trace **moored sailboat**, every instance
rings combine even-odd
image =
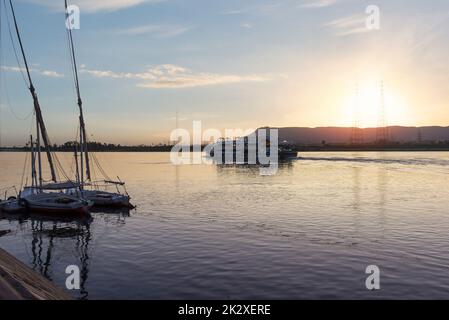
[[[81,215],[88,214],[92,204],[91,202],[69,195],[63,193],[43,192],[42,189],[30,187],[26,187],[22,192],[20,199],[18,201],[19,205],[29,211],[37,213],[47,214],[70,215]]]
[[[24,212],[25,208],[20,204],[16,197],[5,200],[0,200],[0,213],[14,214]]]
[[[79,138],[80,156],[79,158],[80,172],[77,178],[81,188],[81,194],[82,198],[92,201],[95,206],[124,207],[129,208],[135,208],[130,202],[131,199],[125,188],[125,183],[118,178],[118,181],[114,181],[108,177],[105,171],[101,168],[98,160],[94,157],[94,163],[98,166],[99,170],[103,176],[103,180],[99,181],[92,180],[91,162],[86,131],[86,127],[84,118],[83,105],[80,88],[77,63],[74,46],[72,30],[69,26],[67,29],[71,63],[77,98],[77,103],[79,111],[79,130],[80,134]],[[65,5],[66,19],[69,19],[68,6],[67,0],[65,0]],[[108,191],[111,188],[115,188],[115,192]],[[78,160],[76,156],[75,159],[78,168]],[[121,187],[124,191],[119,191]],[[84,168],[86,175],[84,177]]]
[[[32,184],[23,188],[19,194],[17,200],[11,200],[5,210],[21,208],[38,213],[72,215],[87,214],[92,203],[83,199],[81,196],[75,196],[67,191],[79,188],[75,183],[69,182],[70,185],[57,185],[57,173],[53,156],[50,147],[51,145],[42,114],[37,94],[32,79],[20,33],[13,4],[11,0],[9,0],[10,7],[18,42],[20,46],[21,53],[27,77],[27,85],[32,97],[36,122],[36,127],[37,137],[35,143],[31,135],[30,149],[31,157],[31,172]],[[50,171],[52,183],[48,186],[44,185],[41,152],[42,154],[41,139],[43,141]]]
[[[11,188],[6,188],[2,190],[2,193],[3,198],[4,199],[0,198],[0,213],[19,213],[25,209],[21,206],[20,206],[17,199],[18,195],[18,190],[14,187],[9,187]],[[11,195],[10,191],[14,191],[14,195]]]

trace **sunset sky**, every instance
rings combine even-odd
[[[70,2],[81,8],[81,30],[74,30],[88,130],[92,140],[126,144],[147,144],[169,140],[170,131],[175,128],[175,113],[179,111],[180,126],[189,129],[193,120],[202,120],[204,128],[256,128],[262,126],[351,126],[354,120],[355,88],[359,88],[360,125],[364,127],[378,125],[379,83],[384,80],[388,123],[392,125],[449,125],[449,2],[445,0],[424,1],[420,0],[228,0],[224,1],[198,0],[79,0]],[[73,85],[71,80],[62,0],[16,0],[16,10],[25,46],[51,139],[58,143],[75,139],[77,117]],[[22,120],[32,111],[31,100],[17,66],[9,37],[2,0],[2,81],[0,109],[2,145],[24,144],[30,132],[31,119]],[[367,5],[378,5],[381,11],[380,30],[368,30],[365,26]]]

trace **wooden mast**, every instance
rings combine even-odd
[[[33,137],[31,134],[30,138],[30,142],[31,160],[31,170],[32,182],[32,186],[33,188],[37,187],[37,177],[35,167],[35,154]]]
[[[39,187],[42,188],[43,184],[42,166],[41,151],[40,130],[39,122],[37,121],[36,120],[36,124],[37,136],[36,145],[38,161],[38,174]]]
[[[91,175],[89,153],[88,149],[86,131],[83,110],[83,103],[81,97],[79,81],[77,65],[74,46],[73,41],[72,30],[70,26],[71,25],[67,25],[68,32],[70,43],[69,42],[71,53],[70,51],[73,66],[73,70],[76,90],[77,94],[77,103],[79,108],[80,116],[79,114],[80,130],[80,142],[81,146],[80,150],[81,164],[81,184],[85,183],[84,182],[83,173],[83,160],[85,161],[86,171],[86,176],[87,180],[91,180]],[[69,17],[68,6],[67,0],[65,0],[66,18],[68,22]]]
[[[13,16],[14,24],[19,43],[27,74],[29,82],[29,90],[33,99],[34,107],[35,112],[38,125],[38,128],[40,128],[40,134],[44,143],[46,150],[47,158],[49,163],[51,176],[53,181],[57,183],[57,178],[52,156],[50,149],[50,144],[45,124],[43,118],[39,102],[34,85],[33,84],[25,53],[19,30],[17,22],[13,5],[11,0],[9,0],[11,11]]]
[[[81,185],[80,178],[80,174],[78,160],[78,154],[77,145],[75,144],[74,152],[76,172],[76,177],[77,183]]]

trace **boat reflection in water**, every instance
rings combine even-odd
[[[130,216],[129,210],[125,209],[110,209],[95,212],[95,217],[89,215],[82,217],[59,216],[57,217],[31,213],[16,214],[0,213],[0,220],[9,221],[12,225],[16,225],[16,230],[8,230],[8,233],[22,233],[31,235],[31,239],[28,237],[24,237],[24,243],[29,261],[23,261],[34,270],[60,287],[64,286],[66,274],[64,274],[65,268],[69,265],[78,265],[80,272],[80,290],[68,292],[74,297],[81,300],[85,300],[89,298],[89,287],[88,283],[90,270],[90,255],[94,249],[92,243],[96,235],[91,228],[94,219],[103,219],[108,223],[112,223],[123,226],[126,222],[126,218]],[[65,263],[61,264],[67,258],[73,263]]]
[[[253,165],[249,164],[216,164],[217,172],[221,175],[225,176],[234,175],[239,176],[237,175],[248,176],[261,176],[261,169],[263,166],[256,164]],[[276,165],[276,169],[275,173],[283,175],[283,174],[287,174],[292,172],[294,167],[295,162],[294,158],[293,159],[280,161]]]

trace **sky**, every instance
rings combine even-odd
[[[81,8],[80,30],[73,30],[80,72],[81,90],[90,140],[124,144],[149,144],[170,141],[170,131],[175,129],[177,112],[179,128],[192,129],[192,121],[201,121],[204,129],[238,128],[246,130],[263,126],[286,127],[352,126],[355,122],[362,127],[378,126],[381,101],[380,82],[384,83],[386,118],[389,125],[421,126],[430,125],[449,126],[449,2],[445,0],[422,1],[417,0],[175,0],[76,0],[68,2]],[[16,14],[49,134],[55,144],[75,139],[77,132],[77,109],[68,53],[63,0],[15,0]],[[23,145],[32,130],[32,101],[18,67],[12,46],[5,16],[3,1],[1,7],[1,48],[0,145]],[[380,29],[368,29],[366,7],[376,5],[380,11]]]

